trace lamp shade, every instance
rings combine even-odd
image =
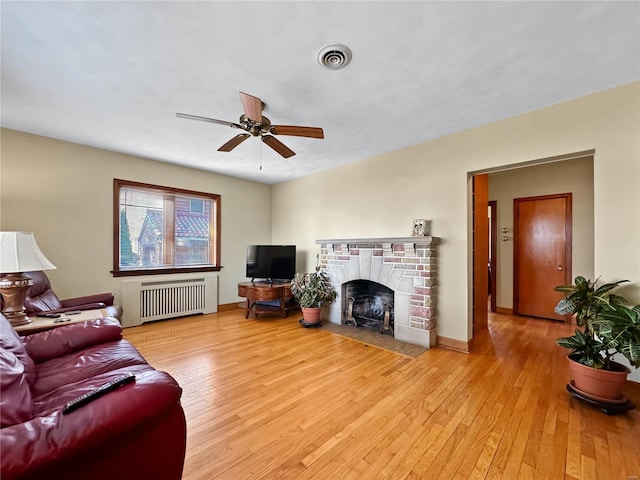
[[[39,248],[32,232],[0,232],[0,273],[10,273],[47,270],[56,268],[44,255]]]

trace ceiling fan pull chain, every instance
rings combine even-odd
[[[259,143],[260,144],[259,151],[259,170],[262,171],[262,137],[261,140]]]

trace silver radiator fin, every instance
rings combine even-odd
[[[134,279],[123,280],[122,287],[124,316],[123,314],[123,326],[134,326],[149,321],[202,313],[212,313],[217,311],[217,275],[204,275],[185,277],[179,275],[163,276],[156,276],[142,280]]]
[[[144,289],[140,291],[140,318],[143,320],[160,316],[177,314],[186,315],[198,313],[202,312],[205,304],[205,287],[203,283],[198,285],[188,285],[158,288]]]

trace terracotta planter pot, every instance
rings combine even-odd
[[[608,370],[598,369],[583,365],[568,357],[570,369],[576,388],[586,394],[603,399],[615,401],[623,398],[622,390],[630,370],[625,366],[614,362],[612,366],[616,370]]]
[[[320,322],[320,314],[321,308],[319,307],[311,308],[305,307],[301,308],[302,312],[304,321],[307,324],[316,324]]]

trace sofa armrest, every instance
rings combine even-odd
[[[80,310],[90,310],[101,309],[106,308],[107,305],[103,303],[92,303],[88,304],[83,304],[79,305],[69,306],[47,311],[44,313],[63,313],[71,311]]]
[[[114,437],[123,434],[178,406],[182,390],[173,378],[164,372],[150,370],[137,374],[136,381],[104,395],[66,415],[62,415],[60,408],[26,422],[0,429],[0,448],[3,453],[0,460],[0,476],[7,479],[19,477],[26,474],[31,478],[39,478],[38,473],[45,479],[48,470],[55,469],[57,465],[73,462],[74,458],[80,458],[88,452],[94,451]],[[185,434],[181,432],[168,432],[168,438],[177,434]]]
[[[118,320],[111,318],[102,318],[68,325],[23,337],[22,340],[29,355],[36,364],[44,361],[63,356],[68,354],[97,344],[120,340],[122,336],[122,327]]]
[[[63,307],[79,307],[88,304],[102,303],[106,306],[113,305],[114,301],[114,293],[101,293],[97,294],[91,295],[60,300]],[[83,309],[89,309],[88,307]]]

